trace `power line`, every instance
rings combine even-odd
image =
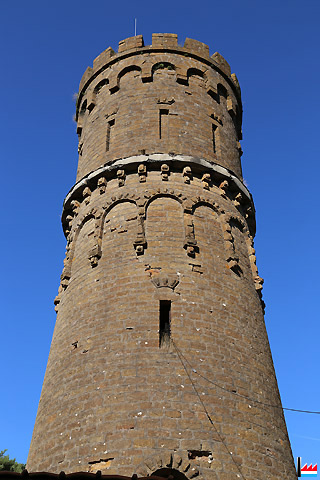
[[[245,399],[251,402],[260,404],[261,405],[269,407],[278,408],[283,410],[301,413],[316,414],[320,415],[320,411],[314,411],[290,408],[279,405],[270,404],[257,400],[251,398],[234,391],[228,389],[218,384],[204,376],[195,369],[193,367],[187,358],[182,354],[181,350],[179,350],[181,355],[189,366],[193,372],[206,381],[223,390],[227,392]],[[173,343],[176,349],[178,348],[172,340]]]
[[[184,369],[195,392],[203,408],[210,423],[214,429],[219,438],[221,442],[232,459],[232,460],[240,474],[243,479],[246,480],[239,466],[236,462],[232,454],[227,445],[220,434],[213,421],[203,401],[200,396],[198,391],[181,357],[185,358],[181,352],[178,348],[173,340],[172,341],[172,342],[176,350],[177,354]]]

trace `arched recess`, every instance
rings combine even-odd
[[[194,206],[193,213],[193,219],[195,236],[199,250],[199,262],[201,265],[206,276],[211,277],[218,269],[225,267],[225,259],[223,258],[224,246],[223,230],[220,222],[218,209],[214,208],[212,204],[202,202]]]
[[[126,67],[120,71],[117,77],[117,84],[120,89],[120,84],[122,80],[125,76],[129,76],[130,78],[138,76],[136,74],[137,72],[141,74],[141,67],[140,67],[136,65],[131,65]]]
[[[172,63],[168,62],[156,62],[152,67],[152,77],[154,73],[154,72],[164,70],[171,71],[175,71],[175,67]]]
[[[191,84],[200,85],[204,85],[204,78],[205,80],[204,71],[203,73],[200,69],[194,68],[189,68],[187,72],[187,77],[189,86]]]
[[[87,100],[85,99],[81,105],[79,112],[80,117],[81,116],[84,116],[87,108]]]
[[[104,89],[102,88],[109,84],[109,80],[107,79],[101,79],[97,84],[90,88],[87,95],[88,97],[88,101],[87,108],[90,113],[95,107],[99,97],[99,93]],[[105,89],[105,93],[109,94],[109,90]]]
[[[217,85],[217,91],[218,95],[217,96],[219,105],[220,104],[226,104],[228,95],[227,88],[226,90],[225,86],[220,83],[218,84]]]
[[[164,478],[168,478],[171,476],[176,480],[185,480],[195,478],[198,480],[204,480],[200,472],[200,468],[199,461],[191,459],[187,451],[175,451],[171,453],[169,452],[158,455],[151,456],[145,459],[137,468],[136,473],[140,476],[155,476]]]
[[[174,480],[188,480],[188,477],[183,473],[176,469],[167,467],[163,467],[158,469],[151,474],[151,476],[154,476],[162,478],[167,479]]]
[[[133,200],[123,199],[115,202],[106,210],[101,220],[102,233],[101,238],[101,245],[102,257],[100,261],[103,267],[108,268],[123,269],[124,266],[136,258],[135,251],[135,243],[139,232],[140,222],[137,206]]]
[[[166,195],[160,195],[152,198],[148,203],[146,207],[146,217],[145,226],[146,238],[148,245],[146,258],[152,266],[155,266],[166,272],[176,272],[185,262],[186,255],[184,249],[185,237],[183,211],[181,202],[172,196]]]
[[[88,259],[89,252],[93,249],[95,242],[95,218],[93,214],[90,214],[84,218],[79,225],[76,230],[72,244],[69,261],[71,266],[71,279],[74,278],[79,282],[83,281],[88,273],[91,269],[90,263]]]
[[[163,89],[167,88],[167,82],[169,82],[172,86],[176,84],[177,76],[176,70],[176,66],[169,62],[163,61],[159,61],[152,66],[152,71],[151,73],[152,77],[152,81],[162,82],[163,86],[158,85],[158,88]]]
[[[249,242],[248,232],[245,226],[237,219],[232,217],[229,221],[231,228],[231,232],[233,239],[235,254],[239,260],[239,264],[243,272],[244,277],[251,281],[253,273],[250,263],[249,257],[249,253],[250,255],[248,242]]]
[[[109,80],[108,79],[104,79],[99,82],[98,82],[96,86],[95,86],[93,91],[96,95],[100,93],[104,86],[105,86],[109,84]]]
[[[257,275],[256,271],[255,264],[251,265],[250,255],[252,255],[252,248],[251,241],[246,224],[240,218],[231,215],[227,217],[226,222],[224,225],[226,248],[226,259],[229,265],[229,268],[239,277],[243,277],[250,281]]]
[[[145,204],[145,215],[146,217],[148,207],[150,203],[159,198],[163,198],[163,197],[167,198],[171,198],[173,199],[182,205],[183,205],[183,202],[181,198],[182,194],[176,194],[172,189],[168,194],[167,189],[163,189],[158,193],[152,192],[151,194],[149,193],[147,202]]]

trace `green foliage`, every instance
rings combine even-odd
[[[20,473],[25,469],[25,464],[20,463],[16,462],[16,458],[10,460],[9,455],[5,455],[5,452],[8,450],[6,449],[2,451],[0,451],[0,471],[12,471]]]
[[[153,71],[160,70],[158,69],[163,69],[174,70],[174,66],[172,64],[165,62],[163,63],[159,63],[154,66]]]

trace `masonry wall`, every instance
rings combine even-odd
[[[225,109],[228,99],[216,103],[204,89],[201,75],[177,83],[176,69],[161,68],[154,71],[153,79],[143,82],[135,69],[121,77],[119,89],[111,94],[105,85],[96,95],[93,107],[83,113],[81,137],[83,144],[79,160],[78,181],[66,198],[62,220],[68,242],[65,262],[56,303],[57,319],[27,465],[29,470],[54,472],[97,471],[122,475],[147,475],[164,468],[171,468],[188,478],[230,480],[240,478],[248,480],[282,479],[293,480],[296,476],[263,318],[262,281],[258,274],[253,243],[254,229],[254,208],[250,194],[242,183],[239,156],[236,150],[238,136],[232,115]],[[211,108],[222,121],[219,155],[213,154],[209,115]],[[114,110],[114,97],[119,100],[111,135],[106,137],[105,112]],[[160,116],[156,98],[166,98],[169,115],[163,113],[161,139],[157,137]],[[175,65],[175,55],[167,51],[160,62]],[[90,71],[80,89],[88,91],[92,76]],[[132,55],[130,62],[134,65],[145,55]],[[85,96],[79,96],[79,116]],[[159,36],[163,44],[173,36]],[[110,142],[108,151],[103,151],[106,139]],[[189,69],[189,56],[184,61]],[[227,75],[220,73],[223,83]]]
[[[201,42],[196,42],[201,48],[202,58],[191,49],[179,47],[176,40],[169,47],[163,43],[158,45],[155,37],[151,47],[140,47],[138,56],[136,47],[131,57],[132,48],[109,58],[109,62],[95,72],[87,82],[82,82],[78,104],[79,159],[77,180],[98,167],[119,158],[146,153],[165,153],[186,154],[207,159],[230,169],[241,177],[240,153],[241,125],[241,117],[242,113],[239,93],[235,76],[231,78],[228,66],[223,65],[228,75],[219,69],[217,61],[220,57],[211,58]]]

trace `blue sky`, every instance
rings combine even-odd
[[[283,404],[296,409],[320,410],[319,361],[319,269],[318,265],[319,211],[319,102],[318,83],[320,75],[319,55],[320,5],[318,1],[272,0],[215,1],[165,0],[161,2],[131,1],[112,2],[97,0],[91,4],[82,0],[58,0],[54,2],[31,0],[10,2],[2,0],[0,4],[1,112],[2,231],[1,240],[2,259],[1,292],[2,316],[0,334],[2,377],[0,399],[0,450],[5,448],[21,462],[26,462],[55,320],[53,300],[57,293],[64,255],[65,242],[60,223],[63,198],[75,181],[77,158],[77,138],[73,117],[75,108],[73,98],[84,70],[102,50],[111,45],[116,50],[118,41],[134,34],[134,18],[137,17],[138,33],[143,34],[146,44],[151,43],[151,32],[178,33],[180,43],[188,36],[209,44],[211,53],[217,51],[225,57],[238,77],[242,88],[244,114],[242,147],[244,177],[254,199],[257,212],[256,252],[260,275],[265,278],[266,322]],[[294,456],[302,456],[302,462],[320,463],[320,416],[287,412],[286,419]]]

